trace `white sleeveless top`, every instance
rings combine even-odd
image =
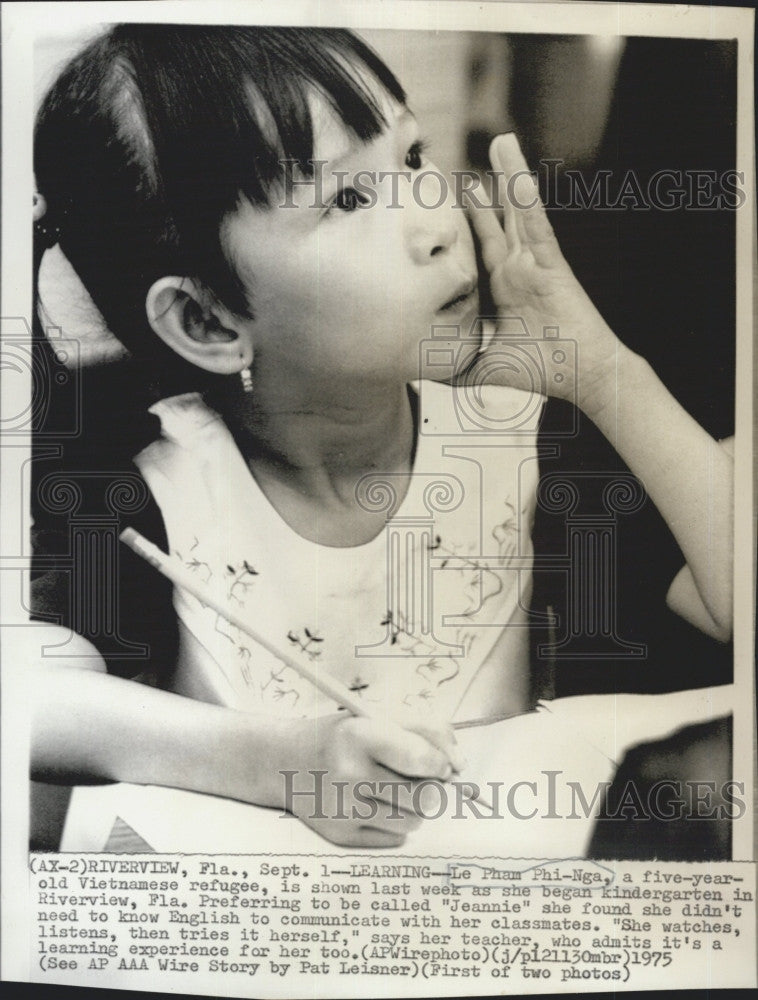
[[[276,648],[338,678],[375,709],[449,721],[459,716],[489,715],[513,679],[528,675],[528,626],[526,609],[531,592],[532,530],[537,482],[536,433],[543,400],[516,390],[487,387],[470,399],[447,386],[422,381],[419,390],[418,441],[408,493],[399,501],[392,476],[368,476],[356,487],[360,503],[388,514],[384,529],[369,543],[351,547],[329,547],[304,539],[288,526],[261,492],[224,421],[195,393],[163,400],[151,409],[161,420],[162,436],[134,458],[163,514],[170,551]],[[181,588],[175,588],[174,602],[181,628],[176,688],[186,694],[253,712],[305,717],[333,712],[339,706],[281,661]],[[495,664],[486,660],[499,638]]]

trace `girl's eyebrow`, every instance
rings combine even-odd
[[[329,155],[320,157],[328,164],[330,169],[338,169],[346,159],[347,160],[357,152],[363,143],[352,141],[348,145],[336,150],[336,155]],[[406,105],[402,105],[392,121],[389,124],[393,126],[403,126],[413,123],[415,124],[417,120],[415,114]]]

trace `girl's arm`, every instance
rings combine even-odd
[[[500,200],[506,210],[502,227],[491,209],[474,207],[471,214],[489,276],[493,298],[500,314],[523,319],[537,346],[541,344],[543,327],[558,327],[559,337],[576,344],[577,367],[575,380],[561,372],[562,381],[553,380],[555,341],[540,349],[546,375],[545,391],[574,401],[604,434],[642,483],[668,524],[685,557],[692,584],[676,587],[677,610],[722,641],[732,633],[732,534],[733,460],[677,403],[644,359],[623,346],[592,304],[563,257],[514,135],[494,139],[490,152],[493,169],[501,175]],[[492,365],[483,368],[492,379]],[[475,377],[476,365],[466,377]]]
[[[252,762],[269,759],[277,739],[275,722],[265,736],[255,722],[241,713],[195,701],[165,691],[108,675],[103,661],[87,641],[77,636],[69,646],[73,659],[37,666],[34,674],[32,730],[32,776],[40,780],[72,782],[95,779],[164,785],[266,804],[278,804],[272,769],[254,766]]]
[[[645,360],[619,345],[615,362],[583,408],[640,480],[669,526],[686,559],[686,568],[674,581],[667,597],[668,606],[721,642],[730,639],[732,624],[732,548],[733,458],[693,420],[674,399]]]
[[[667,594],[667,603],[670,608],[695,626],[721,640],[726,642],[730,637],[730,629],[720,629],[709,613],[700,596],[689,565],[685,565],[674,579]],[[720,446],[732,459],[734,452],[734,437],[719,441]]]
[[[263,758],[264,742],[256,739],[255,728],[244,727],[234,713],[94,671],[62,670],[43,666],[36,675],[37,690],[32,738],[32,776],[38,780],[76,782],[96,779],[171,786],[273,805],[273,796],[265,781],[269,772],[249,765],[240,775],[240,762]]]
[[[413,779],[432,778],[444,780],[450,776],[449,757],[443,748],[452,744],[450,733],[414,732],[341,714],[317,719],[290,719],[258,716],[201,702],[106,674],[103,660],[86,640],[79,638],[69,646],[73,657],[51,666],[41,662],[33,673],[32,776],[38,780],[76,782],[100,780],[162,785],[290,810],[331,841],[354,846],[399,846],[422,819],[412,804]],[[355,785],[367,780],[377,791],[373,810],[363,799],[357,816],[352,814]],[[324,771],[319,811],[315,806],[313,769]],[[29,653],[39,655],[38,631],[29,629]],[[407,788],[380,788],[381,783],[404,784]],[[287,788],[301,794],[287,802]],[[288,786],[282,771],[295,772]],[[387,805],[395,796],[397,808]]]

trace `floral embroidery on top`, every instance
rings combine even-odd
[[[230,564],[226,566],[226,571],[227,575],[231,580],[228,590],[228,599],[235,601],[240,607],[244,606],[246,596],[259,574],[244,558],[240,567],[236,567]]]
[[[180,552],[175,551],[176,556],[184,563],[185,567],[191,571],[198,571],[202,569],[204,572],[204,583],[208,583],[213,576],[213,572],[210,566],[207,562],[201,560],[194,556],[187,559],[182,556]],[[189,550],[191,554],[199,545],[199,541],[196,535]]]
[[[507,498],[503,503],[510,512],[506,518],[492,529],[491,535],[498,544],[498,557],[501,564],[509,562],[516,553],[520,528],[515,508]]]
[[[522,573],[508,570],[517,555],[529,556],[529,539],[524,535],[524,552],[520,553],[520,524],[528,525],[535,492],[522,474],[523,461],[497,462],[497,473],[478,479],[487,494],[468,493],[474,504],[438,512],[415,537],[409,529],[396,563],[377,545],[365,550],[367,562],[350,551],[320,550],[316,583],[303,568],[301,544],[259,499],[258,489],[224,423],[197,397],[188,397],[160,414],[165,437],[140,455],[138,463],[161,506],[172,550],[201,583],[213,587],[273,645],[340,678],[348,688],[368,703],[406,705],[419,711],[450,713],[467,690],[500,632],[498,625],[521,624],[519,592]],[[238,706],[306,715],[336,710],[336,706],[295,671],[217,613],[185,593],[177,593],[177,611],[199,645],[186,645],[189,668],[228,679]],[[447,460],[439,442],[419,436],[416,466],[422,471]],[[430,392],[429,413],[448,413],[449,390],[435,386]],[[232,536],[220,513],[228,510],[237,529]],[[523,654],[521,641],[513,643],[516,670]],[[244,559],[228,547],[233,536],[245,552]],[[510,501],[517,493],[527,499],[521,512]],[[482,522],[482,511],[494,511],[500,502],[505,506]],[[387,580],[390,564],[400,583]],[[194,493],[199,471],[201,489]]]
[[[440,556],[444,556],[439,568],[462,573],[463,582],[461,593],[466,599],[465,605],[459,610],[451,613],[463,617],[471,617],[480,612],[487,602],[502,593],[504,585],[501,576],[493,571],[479,558],[462,553],[463,545],[454,543],[445,544],[438,534],[435,539],[434,551]],[[474,547],[474,543],[468,543],[469,550]],[[456,560],[456,565],[450,566],[451,560]]]
[[[296,646],[307,655],[310,660],[315,660],[321,657],[323,651],[318,648],[312,648],[313,644],[319,644],[323,642],[323,638],[313,633],[305,626],[303,630],[306,639],[302,639],[299,634],[291,630],[287,634],[287,638],[289,642]]]

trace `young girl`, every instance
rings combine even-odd
[[[539,392],[574,400],[615,446],[666,518],[688,562],[670,590],[671,605],[712,635],[727,637],[731,618],[731,458],[678,407],[644,361],[621,345],[582,290],[560,253],[514,136],[498,137],[490,151],[505,222],[474,198],[468,211],[498,315],[518,319],[533,336],[545,376],[537,386],[500,362],[503,341],[478,327],[477,259],[471,229],[452,188],[443,191],[399,82],[359,39],[345,31],[132,25],[115,28],[89,46],[62,74],[41,107],[35,138],[38,255],[57,241],[129,358],[99,403],[103,410],[81,449],[81,469],[119,473],[132,458],[152,498],[137,523],[151,535],[277,647],[338,678],[369,703],[378,721],[354,718],[188,593],[176,588],[173,613],[152,599],[162,585],[121,554],[120,605],[143,605],[143,618],[160,616],[150,638],[153,669],[163,689],[124,680],[118,655],[102,656],[85,635],[67,647],[74,672],[42,660],[33,753],[36,776],[61,780],[110,779],[187,788],[269,806],[284,806],[285,770],[312,789],[311,769],[326,773],[319,815],[308,797],[286,803],[309,825],[334,842],[362,847],[399,845],[423,817],[412,794],[417,780],[451,778],[452,720],[511,715],[530,707],[526,612],[530,591]],[[455,394],[477,390],[483,424],[463,428]],[[48,573],[39,586],[41,610],[71,620]],[[577,347],[575,370],[541,334],[547,327]],[[381,807],[367,819],[359,782],[369,782]]]

